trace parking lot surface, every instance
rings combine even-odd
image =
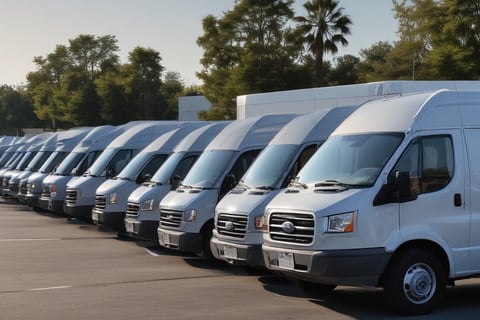
[[[51,214],[32,211],[29,207],[0,199],[0,319],[143,319],[360,319],[408,319],[393,314],[384,307],[382,291],[377,289],[338,287],[332,296],[324,300],[308,296],[291,281],[267,274],[250,275],[240,267],[209,263],[196,256],[159,248],[150,243],[118,238],[116,233],[100,230],[92,224]],[[414,319],[477,319],[480,311],[480,279],[462,280],[456,287],[448,289],[445,301],[435,313]]]

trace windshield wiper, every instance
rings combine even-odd
[[[341,182],[337,180],[330,180],[328,179],[314,184],[315,189],[316,188],[319,188],[327,190],[334,188],[336,189],[334,190],[343,191],[348,189],[352,186],[351,185]]]
[[[298,181],[298,179],[297,179],[290,181],[289,187],[294,187],[303,189],[307,189],[308,187],[307,185]]]
[[[266,185],[262,186],[255,186],[256,189],[265,190],[275,190],[275,188],[271,186],[267,186]]]

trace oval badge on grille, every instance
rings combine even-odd
[[[284,233],[290,234],[294,232],[295,230],[295,225],[290,221],[284,221],[281,226]]]
[[[225,223],[225,229],[228,231],[234,231],[235,227],[233,223],[234,222],[229,221]]]

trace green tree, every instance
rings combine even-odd
[[[212,109],[199,115],[204,119],[234,119],[236,115],[236,96],[244,94],[301,88],[310,85],[312,80],[309,71],[300,64],[303,52],[302,43],[287,24],[293,17],[293,12],[291,8],[293,1],[263,0],[237,0],[233,9],[225,13],[223,17],[219,18],[209,15],[202,20],[204,34],[197,39],[197,44],[205,50],[201,62],[203,69],[197,73],[198,77],[203,80],[203,93],[212,104]]]
[[[357,72],[357,68],[360,61],[358,57],[351,55],[346,55],[338,57],[334,60],[335,64],[334,68],[330,71],[328,75],[329,85],[342,85],[353,84],[357,82],[358,77]]]
[[[38,69],[27,74],[27,90],[33,101],[34,107],[34,111],[38,118],[42,120],[46,120],[50,122],[50,127],[55,131],[62,116],[59,106],[55,102],[55,96],[60,89],[61,78],[66,73],[70,66],[70,62],[68,48],[61,45],[57,45],[54,51],[46,56],[45,58],[38,56],[33,59]]]
[[[394,47],[388,42],[384,41],[379,42],[375,43],[369,48],[360,50],[360,60],[357,66],[358,79],[357,82],[361,83],[390,80],[392,76],[391,71],[392,67],[388,65],[386,59]]]
[[[20,88],[15,88],[8,86],[0,86],[0,128],[5,129],[14,129],[33,127],[43,127],[43,122],[37,118],[33,110],[33,103],[24,89]]]
[[[319,87],[323,85],[323,62],[325,53],[337,54],[338,50],[338,44],[345,46],[349,43],[345,37],[350,34],[350,28],[352,21],[348,15],[343,14],[344,7],[339,7],[339,2],[334,0],[309,0],[303,6],[307,12],[307,16],[298,16],[294,18],[299,24],[298,28],[304,36],[304,40],[308,47],[308,50],[314,55],[316,63],[315,82],[315,86]]]
[[[155,119],[158,115],[162,107],[162,103],[160,95],[161,80],[162,72],[164,68],[160,63],[161,60],[160,53],[152,49],[148,49],[140,47],[136,47],[129,54],[129,63],[125,66],[127,78],[125,79],[126,91],[129,98],[129,102],[137,114],[138,119]]]
[[[178,100],[181,95],[185,92],[185,86],[181,78],[179,73],[175,72],[167,72],[164,77],[162,86],[160,91],[166,106],[161,115],[161,119],[168,119],[170,120],[177,119],[178,115]]]

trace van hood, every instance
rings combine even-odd
[[[251,214],[256,215],[263,214],[265,207],[281,190],[277,189],[278,190],[236,190],[234,189],[225,196],[216,206],[216,212],[223,213],[231,213],[247,215]]]
[[[359,202],[372,201],[375,195],[376,188],[372,187],[368,188],[353,188],[339,192],[334,192],[316,191],[312,188],[302,190],[289,188],[282,191],[270,201],[266,208],[266,212],[280,211],[287,212],[291,211],[302,212],[312,212],[319,216],[326,216],[332,214],[357,210],[359,206]]]
[[[174,191],[171,191],[164,197],[160,203],[160,208],[166,208],[176,210],[196,209],[202,212],[206,212],[213,217],[216,204],[217,204],[218,190],[216,189],[184,189],[180,191],[178,189]]]
[[[121,190],[128,188],[128,186],[136,185],[134,182],[126,180],[125,180],[106,179],[104,182],[99,185],[96,191],[96,194],[103,195],[109,194],[113,192],[118,192]]]
[[[129,195],[128,200],[129,201],[137,203],[141,203],[143,201],[153,199],[158,199],[157,204],[170,190],[170,185],[147,186],[142,185],[138,187]]]

